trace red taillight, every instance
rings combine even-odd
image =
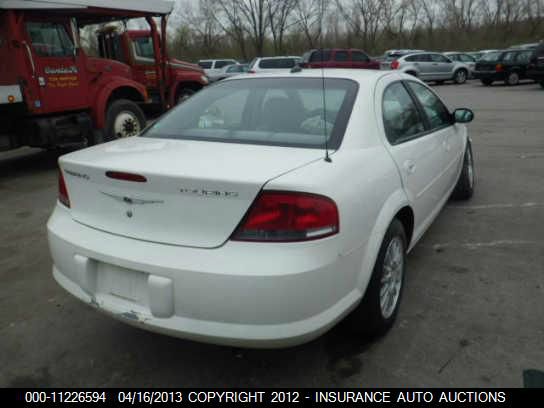
[[[502,72],[503,70],[503,65],[501,64],[497,64],[496,67],[496,72]]]
[[[339,232],[339,219],[337,207],[334,201],[324,196],[306,193],[271,191],[263,191],[257,198],[233,235],[231,239],[239,241],[262,241],[285,242],[313,240],[333,235]]]
[[[66,185],[63,175],[63,173],[61,169],[59,169],[58,178],[58,198],[61,203],[67,207],[70,208],[70,202]]]
[[[391,64],[391,69],[395,70],[399,68],[400,64],[398,60],[394,60]]]
[[[121,172],[113,171],[106,171],[106,176],[110,178],[119,180],[135,182],[147,182],[147,180],[144,176],[136,174],[130,173]]]

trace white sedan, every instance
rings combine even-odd
[[[256,75],[225,80],[204,90],[174,109],[138,136],[92,147],[60,157],[59,199],[48,224],[48,237],[53,260],[53,276],[62,287],[84,302],[124,322],[156,332],[204,342],[249,347],[279,347],[295,345],[314,339],[348,316],[353,332],[366,336],[383,334],[391,327],[399,310],[407,256],[451,196],[466,200],[473,194],[474,178],[472,151],[464,122],[472,121],[473,112],[464,108],[451,113],[431,88],[412,76],[393,72],[333,69],[315,70],[273,75]]]

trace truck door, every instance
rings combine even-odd
[[[76,48],[68,30],[69,24],[60,22],[26,20],[26,28],[32,63],[32,78],[38,82],[40,99],[35,102],[36,108],[48,113],[53,112],[83,109],[88,107],[86,73],[83,68],[82,53]]]

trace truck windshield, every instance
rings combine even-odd
[[[330,148],[335,149],[339,147],[349,119],[358,87],[354,81],[343,79],[325,79],[326,113],[323,107],[323,82],[321,78],[284,78],[257,78],[226,81],[202,90],[166,115],[141,135],[144,137],[236,143],[315,148],[323,148],[326,132]]]
[[[40,22],[28,22],[26,25],[32,44],[32,48],[37,55],[41,57],[68,57],[73,55],[74,49],[73,43],[64,26],[60,23]]]
[[[154,55],[153,44],[151,37],[141,37],[137,38],[134,38],[133,42],[136,54],[139,57],[145,58],[154,59]]]

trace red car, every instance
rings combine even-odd
[[[301,67],[306,68],[344,68],[367,69],[380,69],[380,62],[373,60],[362,50],[358,49],[315,49],[307,52],[303,55],[302,60]]]

